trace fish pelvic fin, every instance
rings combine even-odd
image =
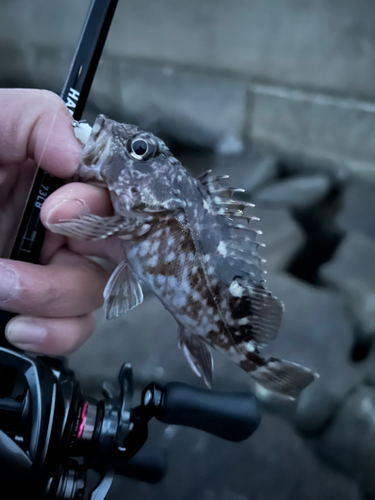
[[[199,335],[189,333],[182,327],[179,328],[179,345],[182,349],[189,364],[192,369],[197,375],[203,379],[207,387],[211,388],[213,376],[213,358],[209,347]]]

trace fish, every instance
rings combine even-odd
[[[197,178],[192,177],[170,151],[162,140],[134,125],[122,124],[99,114],[86,137],[77,174],[79,180],[102,186],[109,190],[114,212],[113,216],[103,217],[88,213],[76,219],[59,220],[50,230],[71,237],[86,240],[97,240],[116,235],[123,242],[124,258],[111,275],[103,293],[106,319],[117,318],[143,302],[142,282],[150,288],[176,320],[178,327],[178,344],[194,372],[211,388],[213,377],[213,362],[211,348],[222,352],[267,390],[293,400],[319,375],[297,363],[261,355],[261,349],[276,337],[280,326],[284,307],[281,301],[266,289],[259,249],[262,245],[257,238],[260,231],[253,228],[251,212],[252,204],[236,199],[236,193],[244,191],[226,186],[227,176],[215,176],[209,171]]]

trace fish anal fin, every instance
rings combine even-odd
[[[211,352],[208,346],[198,335],[189,333],[182,327],[180,327],[179,334],[179,343],[192,370],[200,377],[202,377],[206,385],[211,389],[213,370],[213,360]]]
[[[124,313],[142,303],[143,299],[143,292],[139,281],[136,275],[134,274],[126,260],[123,260],[116,268],[112,274],[107,284],[103,293],[104,301],[104,309],[106,319],[112,319],[120,316]]]
[[[106,238],[116,234],[118,235],[129,234],[136,229],[137,223],[135,219],[128,220],[116,215],[113,216],[103,217],[91,214],[87,214],[75,219],[62,219],[60,222],[52,224],[48,224],[48,227],[52,232],[61,234],[70,237],[82,240],[98,240]]]

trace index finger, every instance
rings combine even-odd
[[[72,176],[78,167],[82,146],[74,134],[72,123],[72,117],[61,98],[55,94],[46,90],[23,89],[0,89],[0,164],[20,164],[30,158],[36,161],[39,166],[51,174],[61,178],[68,178]]]

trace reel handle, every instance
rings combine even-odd
[[[187,426],[201,430],[233,442],[243,441],[252,435],[259,425],[261,419],[259,403],[256,397],[251,392],[227,392],[209,391],[181,383],[171,382],[163,387],[156,383],[151,384],[143,391],[143,406],[154,405],[154,416],[160,421],[167,424]]]

